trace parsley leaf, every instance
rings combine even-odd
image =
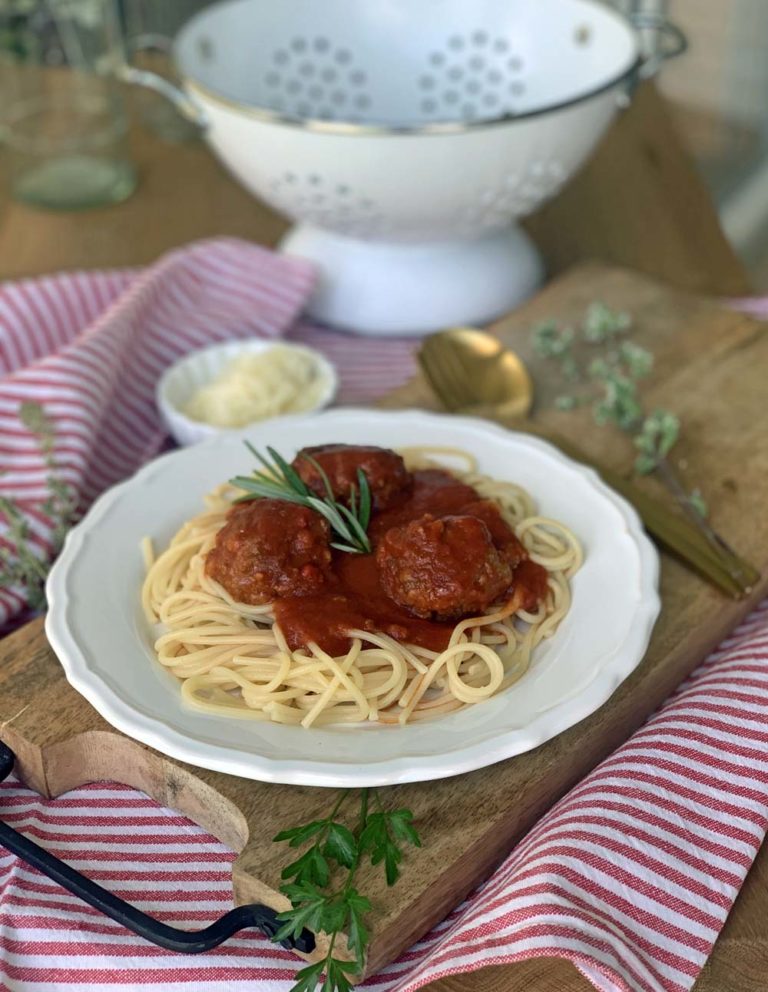
[[[277,915],[283,925],[272,939],[278,942],[297,938],[305,928],[329,935],[328,949],[324,959],[298,971],[292,992],[311,992],[319,985],[322,992],[349,992],[351,986],[350,975],[357,976],[363,972],[370,935],[364,918],[374,909],[369,899],[358,891],[354,884],[361,861],[367,855],[374,866],[383,862],[387,884],[392,885],[398,878],[403,857],[402,845],[422,846],[411,811],[404,809],[390,811],[383,809],[376,793],[379,811],[369,811],[370,790],[362,788],[359,792],[359,809],[354,826],[340,821],[337,817],[350,791],[343,792],[328,817],[282,831],[273,839],[295,849],[309,844],[299,857],[283,869],[281,891],[290,900],[290,908]],[[347,946],[354,959],[350,961],[335,955],[337,937],[346,933]],[[365,505],[367,498],[361,485],[361,499]]]

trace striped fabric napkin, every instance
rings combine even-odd
[[[129,475],[159,451],[166,435],[155,408],[154,387],[163,370],[188,351],[226,339],[249,337],[288,338],[313,344],[335,362],[340,372],[340,403],[369,402],[405,381],[413,372],[412,341],[366,341],[295,322],[313,286],[314,274],[309,264],[235,239],[215,239],[170,253],[148,269],[66,274],[0,286],[0,495],[12,496],[25,507],[32,531],[31,540],[41,557],[46,554],[51,526],[39,507],[46,497],[46,469],[36,440],[19,420],[19,405],[26,400],[41,403],[56,426],[56,461],[86,507],[99,492]],[[0,628],[26,606],[18,590],[0,589]]]
[[[543,817],[489,881],[397,962],[364,984],[377,992],[411,992],[442,976],[538,956],[561,957],[571,961],[598,989],[628,992],[683,992],[691,988],[711,949],[768,828],[768,602],[713,654],[647,724]],[[306,266],[234,240],[217,240],[172,253],[147,270],[64,275],[0,289],[0,425],[1,491],[25,499],[42,554],[48,525],[38,511],[45,474],[29,435],[18,422],[17,407],[24,398],[42,401],[57,423],[57,455],[84,502],[155,454],[164,439],[152,401],[154,382],[165,365],[190,348],[227,337],[284,335],[318,346],[340,366],[343,401],[365,402],[398,384],[412,372],[412,342],[364,341],[294,322],[313,283]],[[134,936],[0,849],[0,979],[8,990],[186,989],[195,992],[287,992],[299,962],[254,931],[243,932],[209,955],[189,957],[160,950]],[[189,821],[128,787],[98,782],[53,801],[43,800],[12,779],[0,785],[0,816],[91,877],[166,922],[201,928],[231,907],[231,852]],[[24,606],[17,594],[3,590],[0,606],[6,618]]]

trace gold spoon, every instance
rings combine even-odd
[[[533,403],[534,386],[526,366],[514,352],[504,347],[501,341],[490,333],[469,327],[457,327],[426,337],[418,357],[431,383],[434,376],[439,382],[432,383],[435,391],[447,407],[483,405],[493,409],[500,417],[523,418],[529,414]]]
[[[681,517],[612,470],[600,464],[567,440],[540,429],[525,419],[532,406],[534,389],[531,378],[523,361],[492,334],[474,328],[461,327],[435,333],[424,340],[417,354],[422,370],[437,396],[448,410],[472,414],[496,421],[515,429],[544,436],[569,456],[596,469],[606,482],[625,497],[637,510],[649,532],[723,590],[736,597],[749,592],[759,577],[759,573],[736,555],[703,520],[695,521]]]

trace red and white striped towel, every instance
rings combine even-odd
[[[764,604],[678,691],[647,724],[548,813],[488,882],[402,958],[365,984],[377,992],[410,992],[442,976],[537,956],[566,957],[600,990],[683,992],[691,987],[714,943],[768,828],[768,604]],[[151,400],[154,380],[166,364],[187,348],[229,336],[287,334],[321,347],[341,366],[344,400],[364,401],[397,384],[412,371],[411,342],[368,342],[292,323],[312,283],[306,267],[236,241],[215,241],[172,254],[144,273],[81,274],[20,284],[0,290],[0,362],[6,363],[0,386],[0,438],[5,490],[37,500],[43,478],[28,436],[14,417],[20,399],[44,400],[64,440],[59,455],[85,500],[154,453],[162,439]],[[33,870],[0,851],[0,975],[5,990],[60,990],[130,988],[286,992],[298,965],[295,957],[249,930],[205,956],[187,957],[156,949],[83,904]],[[184,818],[127,787],[100,783],[45,802],[12,780],[0,785],[0,815],[101,883],[166,922],[202,927],[230,908],[232,852]],[[7,612],[19,605],[6,596]],[[44,520],[36,526],[44,542]]]
[[[233,239],[216,239],[170,253],[148,269],[66,274],[5,285],[0,291],[0,495],[12,496],[25,507],[40,555],[45,555],[50,528],[39,507],[45,496],[46,470],[36,441],[18,419],[19,404],[26,399],[41,402],[56,426],[56,461],[86,507],[99,492],[128,475],[159,451],[166,435],[155,408],[154,387],[164,368],[192,349],[230,338],[284,336],[316,346],[336,364],[340,374],[339,403],[369,402],[403,382],[413,372],[412,340],[377,341],[357,338],[296,322],[315,281],[311,267],[306,263]],[[25,606],[19,590],[0,589],[0,627]]]
[[[395,963],[364,984],[373,992],[411,992],[443,976],[539,956],[560,957],[572,962],[599,990],[683,992],[691,987],[707,957],[760,846],[768,823],[768,607],[766,603],[721,647],[637,734],[585,779],[544,817],[484,886]],[[213,952],[193,958],[161,950],[124,930],[13,857],[0,852],[0,976],[8,990],[110,990],[118,987],[160,991],[171,987],[196,992],[287,992],[298,965],[295,957],[253,931],[244,931]],[[101,783],[76,790],[57,800],[47,802],[11,780],[0,787],[0,816],[102,884],[169,924],[200,928],[231,908],[231,852],[189,821],[127,787]]]

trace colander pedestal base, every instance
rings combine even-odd
[[[318,267],[318,287],[310,302],[307,314],[321,322],[369,336],[423,335],[448,326],[487,323],[514,308],[531,295],[541,283],[543,272],[541,260],[529,237],[516,225],[473,240],[442,241],[419,243],[389,243],[351,238],[307,225],[298,225],[287,234],[280,246],[283,252],[309,259]]]

